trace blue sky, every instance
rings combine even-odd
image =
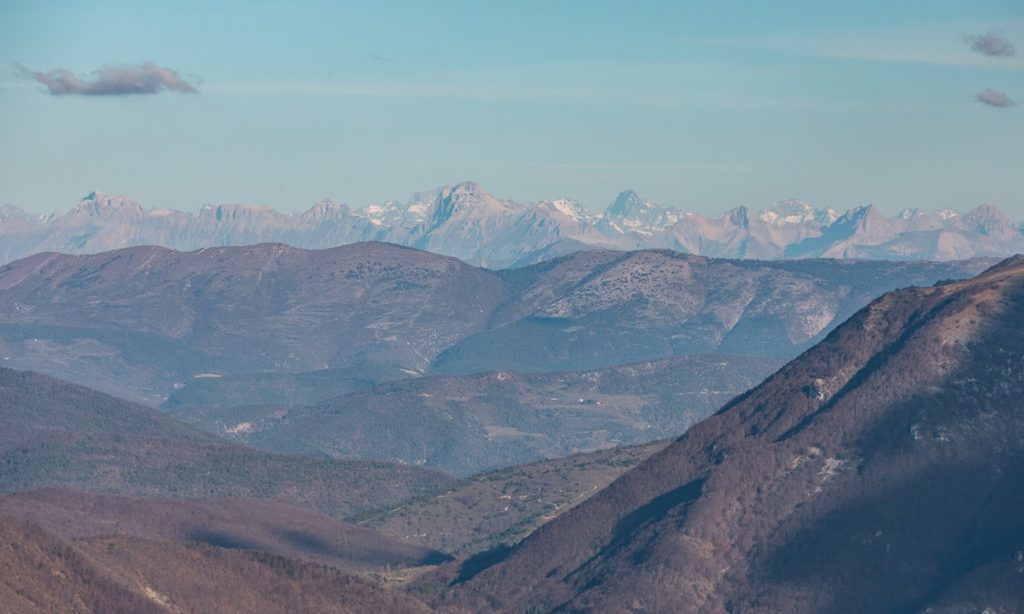
[[[250,202],[295,212],[326,196],[358,206],[465,179],[475,179],[497,195],[523,200],[570,196],[599,211],[624,188],[681,209],[715,213],[741,204],[757,208],[790,196],[842,209],[871,202],[890,213],[906,207],[966,209],[990,201],[1024,220],[1024,4],[1018,0],[862,2],[330,2],[61,2],[6,0],[0,8],[0,198],[36,213],[66,209],[91,189],[128,195],[148,206],[196,210],[205,202]],[[148,63],[172,69],[199,92],[112,96],[53,95],[24,72],[66,69],[88,81],[100,69]],[[972,51],[963,38],[992,30],[1018,47],[1014,56],[992,57]],[[980,103],[975,97],[989,88],[1022,104],[1000,108]]]

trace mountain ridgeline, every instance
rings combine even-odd
[[[1024,549],[1024,412],[1024,257],[1017,256],[970,280],[890,292],[864,308],[813,348],[585,502],[547,524],[513,548],[451,566],[448,577],[453,587],[436,604],[476,611],[895,612],[1018,611],[1024,600],[1021,560]]]
[[[1024,439],[1024,256],[999,262],[914,263],[833,261],[765,262],[715,260],[669,252],[581,252],[539,265],[495,273],[408,248],[367,244],[314,252],[272,244],[184,253],[158,248],[133,248],[95,256],[40,255],[0,268],[4,362],[19,363],[27,356],[81,377],[120,361],[158,372],[183,360],[166,389],[165,413],[43,375],[0,368],[0,602],[16,611],[648,611],[743,612],[1016,611],[1024,600]],[[656,355],[666,347],[683,355],[577,371],[537,372],[582,355],[597,361]],[[444,466],[461,473],[594,447],[605,449],[463,479],[414,465]],[[696,422],[675,440],[608,450],[610,444],[643,440]],[[471,374],[494,355],[522,368]],[[303,372],[302,343],[324,352]],[[175,420],[173,415],[234,438],[234,443]],[[346,460],[348,456],[406,461],[402,464]],[[566,347],[566,355],[542,362],[551,347]],[[911,278],[914,286],[870,298]],[[722,400],[752,386],[704,420]],[[783,359],[801,354],[759,384]],[[301,455],[253,449],[243,441]],[[270,391],[280,403],[255,403]],[[596,333],[615,329],[612,344]]]
[[[939,280],[972,276],[993,262],[977,260],[940,263],[900,262],[716,260],[668,251],[584,251],[532,266],[495,272],[473,267],[453,258],[383,243],[364,243],[324,250],[307,250],[272,244],[181,252],[158,247],[138,247],[84,256],[43,253],[0,267],[0,358],[5,366],[42,372],[155,406],[198,385],[215,404],[265,403],[266,397],[245,397],[244,390],[261,385],[252,376],[274,378],[301,402],[313,402],[401,378],[429,373],[464,374],[494,370],[533,372],[594,369],[692,354],[717,353],[789,359],[821,338],[836,324],[881,293],[903,285],[929,285]],[[218,388],[232,399],[216,400]]]
[[[598,216],[569,198],[522,203],[494,197],[476,183],[466,182],[415,194],[405,202],[391,201],[358,210],[324,199],[298,215],[283,214],[267,207],[241,204],[206,205],[196,214],[167,209],[148,210],[128,198],[92,192],[64,215],[34,216],[10,205],[0,207],[0,264],[40,252],[94,253],[138,245],[158,245],[181,250],[272,242],[316,249],[372,240],[396,243],[451,256],[473,264],[495,268],[531,264],[587,248],[626,250],[669,249],[712,257],[776,259],[816,257],[949,260],[983,256],[1004,256],[1024,250],[1024,233],[994,205],[982,204],[963,214],[950,208],[932,213],[910,208],[889,219],[870,205],[841,213],[795,200],[783,200],[758,211],[741,206],[716,217],[687,213],[644,199],[631,190],[623,192]]]

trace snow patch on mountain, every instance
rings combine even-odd
[[[740,206],[715,217],[682,211],[645,199],[633,190],[622,191],[602,213],[596,215],[570,197],[522,203],[496,197],[475,182],[467,181],[417,193],[404,201],[379,202],[357,210],[325,198],[299,214],[284,214],[266,206],[247,204],[207,204],[194,214],[165,208],[148,210],[127,197],[91,192],[65,213],[34,217],[11,205],[0,206],[0,263],[43,251],[91,253],[135,245],[158,245],[187,251],[212,246],[277,242],[305,248],[323,248],[363,241],[386,241],[453,256],[473,264],[499,268],[529,264],[588,248],[628,250],[658,248],[716,257],[771,259],[818,257],[945,260],[982,256],[1003,256],[1024,251],[1024,228],[992,204],[983,204],[963,214],[950,208],[932,212],[910,208],[889,219],[871,204],[841,213],[794,199],[781,200],[755,212]]]

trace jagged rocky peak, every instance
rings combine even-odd
[[[839,215],[831,208],[821,209],[797,199],[785,199],[776,202],[771,206],[761,210],[758,216],[762,221],[770,225],[780,226],[787,225],[814,225],[825,226],[835,222]]]
[[[100,192],[92,191],[78,202],[71,210],[68,215],[82,215],[106,217],[117,215],[136,215],[140,216],[144,213],[141,205],[137,202],[124,196],[110,195]]]
[[[593,215],[589,210],[576,200],[565,197],[554,200],[543,200],[536,203],[536,207],[545,209],[565,216],[572,219],[581,221],[594,219]]]
[[[423,204],[413,200],[405,204],[395,200],[391,200],[378,204],[369,204],[359,212],[376,226],[399,227],[403,226],[409,216],[416,216],[415,222],[422,221]]]
[[[212,245],[284,241],[299,247],[324,248],[373,238],[434,251],[475,264],[498,268],[536,263],[541,259],[589,247],[621,249],[670,248],[721,257],[826,257],[904,259],[941,259],[1007,255],[1024,250],[1024,230],[993,205],[984,205],[962,215],[952,209],[930,212],[911,208],[889,218],[872,206],[858,207],[839,216],[834,209],[820,208],[798,199],[781,200],[765,208],[739,208],[716,214],[686,213],[644,198],[632,189],[621,192],[602,213],[596,215],[570,198],[521,202],[495,197],[473,180],[415,193],[403,202],[385,201],[354,211],[342,204],[323,199],[302,213],[284,213],[252,205],[207,205],[197,214],[165,209],[143,210],[135,200],[93,192],[81,200],[69,213],[27,217],[11,208],[0,210],[0,262],[8,262],[42,250],[78,253],[123,247],[129,242],[148,242],[187,250]],[[86,243],[76,240],[78,227],[85,226],[99,228]],[[33,233],[25,233],[26,224],[32,224]]]
[[[850,210],[837,219],[837,222],[849,224],[865,230],[870,230],[882,226],[889,227],[889,222],[874,204],[868,204]]]
[[[233,221],[263,217],[286,217],[275,210],[271,207],[263,205],[241,204],[222,204],[214,206],[208,203],[200,211],[200,216],[212,216],[217,222],[228,221]]]
[[[638,195],[636,191],[630,189],[620,193],[607,209],[606,214],[607,217],[616,217],[627,218],[641,216],[647,214],[651,210],[657,208],[662,208],[656,203],[645,200]]]
[[[509,201],[500,200],[492,195],[476,182],[470,181],[465,181],[455,185],[447,190],[447,194],[443,197],[458,205],[506,209],[510,205]]]
[[[433,204],[431,219],[435,226],[442,224],[455,215],[504,215],[520,208],[515,202],[496,199],[475,181],[465,181],[452,186],[446,186],[440,190],[439,197]]]
[[[466,197],[470,198],[474,197],[481,198],[494,198],[478,183],[471,180],[467,180],[458,183],[448,189],[453,198],[457,198]]]
[[[723,217],[732,224],[744,228],[749,227],[750,219],[750,210],[745,206],[740,206],[727,211]]]
[[[1015,233],[1014,225],[1005,213],[992,204],[986,203],[976,207],[963,215],[961,219],[969,225],[969,229],[984,235],[1002,237],[1007,234],[1011,235]]]
[[[619,195],[601,216],[602,226],[606,231],[638,233],[642,235],[649,235],[662,231],[678,222],[680,216],[678,212],[653,201],[646,200],[641,197],[633,190],[626,190]]]
[[[349,206],[343,203],[338,203],[330,199],[321,199],[315,203],[312,207],[302,214],[302,218],[307,221],[319,221],[348,216],[351,212]]]

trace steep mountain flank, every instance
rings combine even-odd
[[[666,440],[641,445],[617,447],[493,471],[462,480],[442,492],[418,497],[402,503],[362,513],[352,520],[407,543],[418,544],[460,556],[475,554],[497,546],[514,544],[540,526],[575,506],[666,445]]]
[[[1014,257],[971,280],[891,292],[862,309],[819,344],[590,499],[541,528],[510,551],[486,563],[452,568],[456,583],[445,602],[473,609],[500,610],[751,612],[865,612],[922,610],[928,608],[1011,611],[1024,603],[1020,561],[1024,547],[1024,427],[1024,257]]]

